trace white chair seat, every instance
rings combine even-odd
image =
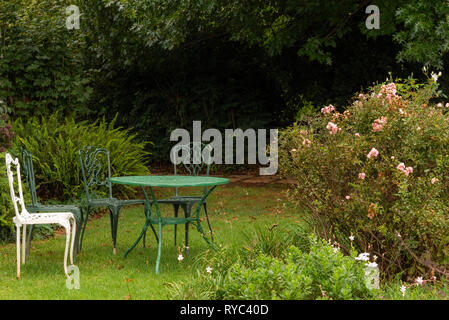
[[[53,212],[51,213],[30,213],[27,215],[22,215],[19,217],[14,217],[12,221],[16,224],[26,225],[37,224],[53,224],[63,222],[71,219],[75,219],[71,212]]]

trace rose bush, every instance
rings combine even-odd
[[[368,93],[360,93],[342,114],[332,105],[322,108],[318,115],[304,118],[280,133],[279,163],[281,172],[287,176],[296,178],[298,183],[289,193],[291,198],[304,213],[304,218],[320,236],[337,244],[348,253],[352,247],[359,251],[370,253],[371,257],[375,256],[384,276],[391,276],[399,272],[412,277],[421,276],[428,271],[432,276],[446,274],[446,267],[449,263],[449,104],[440,101],[432,102],[438,95],[437,77],[430,77],[428,83],[418,84],[412,79],[392,81],[372,87]]]

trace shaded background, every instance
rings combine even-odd
[[[169,162],[169,151],[174,143],[169,141],[170,132],[176,128],[192,129],[192,120],[202,120],[202,128],[280,128],[290,125],[305,112],[313,112],[330,102],[342,111],[355,94],[392,75],[403,78],[412,75],[422,81],[426,79],[421,70],[425,64],[433,70],[442,70],[447,63],[444,31],[447,26],[446,16],[448,9],[444,1],[378,1],[381,21],[379,30],[368,30],[365,25],[367,1],[304,1],[300,0],[266,1],[226,1],[216,0],[191,2],[186,0],[105,1],[101,0],[53,1],[1,0],[0,5],[1,44],[0,75],[0,99],[12,119],[45,116],[57,112],[62,117],[73,114],[79,120],[94,121],[102,117],[111,120],[118,114],[117,125],[132,129],[142,141],[152,141],[146,148],[151,152],[150,165],[160,165]],[[65,7],[73,3],[80,7],[80,30],[67,30]],[[449,90],[444,73],[439,82],[444,93]]]

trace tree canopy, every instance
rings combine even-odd
[[[205,127],[224,128],[257,128],[280,127],[290,124],[301,114],[329,103],[343,109],[356,92],[386,78],[389,73],[399,77],[423,77],[421,70],[424,65],[431,71],[443,70],[448,63],[447,54],[449,49],[448,2],[443,0],[425,1],[421,0],[378,0],[375,5],[379,8],[379,29],[367,29],[366,22],[370,14],[366,9],[371,3],[365,0],[69,0],[0,0],[0,101],[2,109],[9,110],[13,118],[47,114],[58,111],[61,116],[71,113],[82,119],[113,118],[119,113],[117,124],[137,131],[141,139],[160,142],[149,146],[155,155],[163,158],[170,145],[168,135],[175,128],[189,128],[194,120],[201,119]],[[79,29],[67,30],[66,25],[66,7],[75,4],[81,13]],[[449,84],[444,72],[439,82],[444,93],[449,93]]]
[[[212,37],[223,37],[231,41],[236,41],[245,45],[262,47],[270,56],[281,54],[286,48],[296,48],[298,55],[327,64],[332,64],[332,59],[329,48],[335,48],[338,40],[356,30],[369,37],[385,35],[393,36],[395,41],[402,46],[397,56],[398,61],[416,62],[439,69],[443,69],[443,57],[449,49],[449,3],[444,0],[425,1],[419,0],[382,0],[375,2],[380,11],[380,26],[378,30],[366,28],[365,21],[368,15],[365,10],[371,3],[365,0],[319,0],[315,1],[303,0],[170,0],[149,0],[135,1],[127,0],[115,1],[103,0],[105,6],[116,6],[119,13],[130,19],[133,31],[140,36],[147,46],[158,45],[165,49],[171,49],[183,45],[190,45],[192,40],[197,42],[206,41]]]

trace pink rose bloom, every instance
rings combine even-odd
[[[407,177],[410,173],[413,173],[413,168],[411,167],[405,167],[405,164],[404,163],[400,163],[397,167],[397,169],[404,173]]]
[[[392,98],[397,97],[396,92],[396,87],[394,83],[389,83],[391,84],[383,85],[382,86],[377,96],[377,98],[379,98],[386,97],[384,98],[383,98],[382,102],[385,103],[385,100],[388,100],[388,103],[391,103]]]
[[[345,200],[350,200],[351,197],[348,195],[344,197],[347,199]]]
[[[326,127],[329,131],[330,134],[335,134],[342,129],[340,128],[335,124],[333,122],[329,122],[327,126]]]
[[[408,167],[404,170],[406,170],[406,176],[407,176],[411,173],[413,173],[413,167]]]
[[[304,139],[302,143],[303,146],[310,146],[312,142],[308,139]]]
[[[367,155],[367,158],[377,157],[379,153],[377,149],[374,148],[373,147]]]
[[[325,107],[321,109],[321,112],[324,114],[330,114],[333,110],[334,112],[335,108],[334,106],[330,104],[329,106],[325,106]]]
[[[366,174],[362,172],[363,173],[359,173],[358,178],[363,180],[364,178],[365,180]]]
[[[382,85],[381,89],[379,93],[379,94],[384,95],[396,96],[396,88],[395,83],[389,83],[391,84],[383,85]]]
[[[382,131],[383,127],[382,125],[375,123],[372,124],[373,130],[373,132],[378,132]]]
[[[360,134],[359,133],[355,133],[356,138],[357,137],[360,137]]]
[[[438,103],[437,106],[437,107],[442,108],[443,106],[443,104],[442,103]]]
[[[374,132],[378,132],[382,130],[384,125],[387,123],[387,118],[383,116],[379,119],[376,119],[372,124],[373,130]]]

